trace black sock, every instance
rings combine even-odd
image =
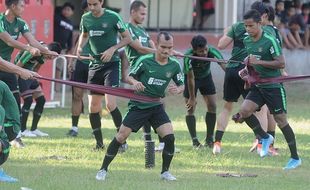
[[[161,173],[165,173],[163,172],[168,171],[173,157],[174,155],[174,151],[175,147],[174,142],[175,139],[173,134],[170,134],[163,137],[164,143],[165,141],[165,146],[162,153],[162,158],[163,160],[162,165],[162,169]]]
[[[97,146],[102,147],[103,145],[103,141],[101,129],[101,118],[99,112],[95,113],[90,113],[89,116],[90,121],[92,129],[93,129],[93,133],[95,137],[97,145]]]
[[[29,110],[23,109],[22,108],[21,115],[21,130],[22,132],[26,130],[27,123],[29,112]]]
[[[33,114],[33,118],[31,130],[32,131],[36,130],[37,128],[38,123],[41,117],[41,113],[38,113],[34,111]]]
[[[263,130],[258,120],[255,115],[252,114],[252,115],[247,118],[244,119],[247,124],[253,131],[256,136],[259,135],[260,137],[265,139],[268,138],[268,134]]]
[[[109,145],[103,161],[102,165],[100,169],[101,170],[103,169],[107,171],[108,169],[108,167],[115,157],[117,155],[119,147],[121,146],[121,143],[118,142],[115,137],[114,138]]]
[[[206,141],[208,140],[212,140],[213,138],[215,126],[216,120],[216,113],[213,113],[207,112],[205,117],[205,121],[207,128]]]
[[[31,131],[33,131],[37,129],[37,126],[42,114],[44,109],[45,101],[46,101],[44,96],[38,96],[40,97],[36,98],[36,105],[33,111],[33,119],[32,124]]]
[[[71,116],[72,120],[72,126],[78,127],[78,124],[80,115],[75,116],[73,115]]]
[[[215,137],[215,142],[221,142],[222,136],[223,138],[224,131],[222,131],[216,130]]]
[[[299,159],[299,157],[297,151],[295,136],[295,135],[292,129],[288,123],[287,125],[282,128],[280,128],[286,140],[286,141],[288,144],[290,150],[291,156],[291,158],[295,159]]]
[[[112,111],[110,113],[111,115],[115,126],[118,130],[119,129],[122,123],[122,117],[121,113],[117,107]]]
[[[151,133],[151,124],[148,122],[146,122],[143,127],[144,131],[144,140],[148,140],[148,141],[152,140]]]
[[[164,143],[164,141],[162,137],[159,136],[161,135],[158,135],[158,139],[160,143]]]
[[[186,117],[186,121],[187,127],[189,131],[190,135],[192,139],[193,141],[193,139],[197,139],[196,128],[196,120],[194,115],[187,115]]]

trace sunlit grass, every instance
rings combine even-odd
[[[2,166],[7,173],[19,179],[18,183],[14,184],[0,183],[0,190],[15,190],[26,187],[36,190],[61,190],[132,189],[205,189],[234,189],[238,190],[251,189],[291,189],[296,190],[309,189],[310,163],[310,143],[309,139],[310,133],[309,129],[310,125],[308,102],[309,98],[299,93],[295,93],[293,98],[292,93],[288,92],[289,102],[293,99],[294,103],[289,105],[289,121],[295,132],[300,155],[303,160],[303,165],[296,170],[287,172],[282,170],[289,157],[289,150],[279,129],[276,134],[276,145],[280,150],[280,156],[261,159],[257,154],[248,152],[253,140],[254,136],[248,127],[244,124],[237,124],[230,122],[223,139],[223,154],[216,156],[212,155],[211,150],[207,148],[199,151],[193,149],[184,120],[185,111],[182,98],[168,97],[167,110],[170,115],[174,125],[176,140],[176,146],[181,149],[181,153],[175,155],[170,171],[179,179],[175,182],[164,182],[159,179],[159,175],[161,168],[161,154],[156,153],[156,165],[154,169],[144,169],[144,143],[142,139],[142,133],[132,134],[128,140],[129,149],[126,153],[118,155],[112,163],[106,181],[100,182],[95,180],[96,171],[100,168],[105,151],[99,152],[92,152],[91,150],[95,143],[91,131],[87,115],[82,115],[80,121],[80,129],[78,138],[67,138],[65,134],[71,125],[69,108],[63,109],[54,109],[46,110],[39,125],[40,129],[50,134],[49,138],[24,138],[27,147],[23,149],[12,149],[9,160]],[[108,145],[116,132],[109,115],[103,114],[102,124],[103,128],[104,143]],[[205,125],[202,120],[206,110],[203,104],[199,99],[197,113],[197,124],[198,136],[201,141],[205,138]],[[225,178],[217,177],[216,174],[225,172],[236,173],[249,173],[258,174],[257,178]],[[126,101],[121,100],[120,109],[125,113]],[[50,159],[51,156],[58,156],[61,160]],[[219,100],[218,112],[223,108]],[[153,138],[157,141],[157,137],[153,134]],[[239,108],[237,104],[235,111]]]

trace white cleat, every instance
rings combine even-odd
[[[104,181],[106,177],[107,173],[107,171],[103,169],[101,170],[99,170],[96,175],[96,179],[100,181]]]
[[[37,135],[26,129],[27,130],[25,130],[20,134],[24,137],[37,137]]]
[[[48,137],[49,135],[48,134],[41,131],[37,129],[33,131],[30,132],[33,134],[39,137]]]
[[[221,152],[221,143],[219,142],[215,142],[213,146],[213,151],[212,151],[214,155],[222,153]]]
[[[175,181],[176,179],[177,178],[173,176],[169,171],[166,171],[160,175],[161,179],[169,181]]]

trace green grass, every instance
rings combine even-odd
[[[243,189],[283,189],[287,190],[292,189],[296,190],[309,189],[310,163],[310,145],[309,138],[310,116],[308,104],[310,90],[304,85],[298,86],[293,84],[288,86],[288,100],[289,120],[295,131],[300,155],[303,160],[303,166],[295,170],[287,172],[282,170],[289,157],[289,152],[281,132],[277,130],[276,146],[280,148],[280,156],[261,159],[256,153],[247,153],[253,140],[253,135],[248,127],[230,122],[223,140],[223,154],[216,156],[212,155],[211,150],[207,149],[199,151],[192,149],[190,140],[184,120],[185,109],[182,97],[167,97],[167,110],[170,115],[174,125],[176,140],[176,146],[181,149],[181,153],[175,155],[171,167],[171,171],[179,180],[175,182],[164,182],[159,179],[159,175],[161,168],[161,155],[156,153],[156,165],[154,169],[144,169],[144,145],[141,132],[131,135],[128,141],[129,149],[126,153],[118,155],[112,163],[106,181],[100,182],[95,180],[96,173],[101,164],[105,151],[92,153],[91,149],[94,145],[94,140],[91,136],[91,131],[87,115],[80,116],[80,133],[78,138],[66,138],[65,134],[71,125],[70,114],[70,109],[47,109],[38,127],[47,132],[52,136],[48,138],[23,139],[27,146],[25,149],[12,149],[10,158],[3,166],[7,173],[18,178],[19,182],[14,184],[0,183],[0,190],[15,190],[26,187],[36,190],[74,190],[119,189],[205,189]],[[109,115],[104,115],[102,121],[104,141],[107,145],[116,133]],[[200,99],[198,103],[197,115],[198,121],[197,125],[198,135],[201,140],[205,137],[205,126],[203,119],[205,109]],[[215,175],[223,172],[240,173],[253,173],[259,176],[255,178],[219,178]],[[45,159],[53,155],[66,157],[66,160]],[[126,101],[121,100],[120,105],[123,114],[126,110]],[[219,101],[218,112],[222,109],[222,101]],[[234,110],[237,111],[238,105]]]

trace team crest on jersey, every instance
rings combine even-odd
[[[173,75],[172,74],[171,72],[167,72],[166,75],[167,78],[169,78]]]
[[[19,31],[18,28],[15,28],[14,31],[16,33]]]
[[[258,49],[258,52],[262,52],[263,50],[262,46],[261,48],[260,46]]]

